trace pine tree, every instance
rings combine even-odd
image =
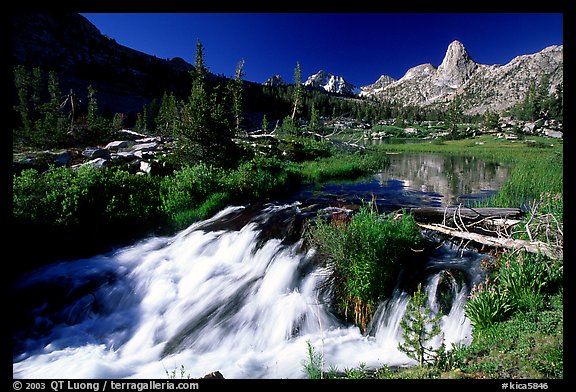
[[[463,116],[463,112],[461,96],[457,95],[452,100],[449,105],[446,120],[450,134],[451,139],[458,139],[460,136],[458,132],[458,124],[462,123]]]
[[[30,77],[28,72],[24,66],[19,65],[14,68],[14,81],[18,98],[18,103],[14,108],[18,113],[20,117],[20,122],[21,126],[18,133],[25,137],[30,134],[32,128],[32,124],[30,116],[30,110],[28,100],[28,92],[30,81]]]
[[[440,349],[435,349],[431,346],[427,346],[429,342],[441,333],[440,322],[442,315],[441,311],[434,315],[428,305],[428,298],[426,293],[422,291],[421,284],[418,284],[417,290],[413,294],[410,299],[405,313],[400,323],[403,333],[403,342],[399,342],[398,347],[401,351],[405,353],[411,358],[417,360],[420,366],[434,362]]]
[[[112,123],[99,114],[98,104],[96,96],[97,92],[95,88],[90,84],[87,89],[87,96],[88,100],[87,107],[86,123],[87,127],[83,134],[84,142],[91,143],[99,143],[107,141],[112,135]]]
[[[66,130],[65,118],[60,109],[60,99],[61,93],[59,85],[58,77],[55,71],[51,70],[48,75],[48,89],[49,101],[41,105],[40,110],[42,114],[41,117],[37,123],[36,128],[43,134],[43,138],[47,144],[47,146],[62,144],[66,139],[67,128]]]
[[[315,106],[313,102],[312,104],[310,121],[308,127],[309,131],[314,132],[318,132],[320,129],[320,119],[318,111]]]
[[[160,135],[165,136],[175,136],[175,131],[180,118],[176,98],[173,92],[168,93],[164,92],[161,101],[155,120],[156,128]]]
[[[195,64],[194,67],[190,72],[193,80],[193,85],[196,84],[204,85],[209,71],[205,63],[204,54],[204,46],[198,38],[196,48]]]
[[[96,96],[96,91],[91,84],[87,87],[88,93],[88,99],[87,118],[87,122],[90,127],[94,125],[97,119],[97,115],[98,107]]]
[[[295,84],[293,92],[293,104],[291,118],[293,124],[298,113],[302,106],[302,102],[304,97],[304,92],[303,87],[301,83],[301,71],[300,64],[298,61],[294,73],[294,80]]]
[[[263,132],[264,132],[265,134],[268,129],[269,124],[268,121],[266,114],[263,115],[262,123],[261,127]]]
[[[187,101],[182,107],[181,118],[176,129],[177,142],[179,146],[176,155],[181,164],[186,165],[202,162],[221,166],[233,158],[232,150],[235,148],[232,139],[232,133],[229,127],[227,116],[223,104],[218,98],[217,90],[209,91],[208,85],[208,70],[204,61],[204,47],[198,39],[195,66],[191,72],[192,80],[191,91]]]
[[[242,96],[243,92],[243,77],[245,76],[244,67],[244,61],[242,58],[237,65],[234,78],[230,79],[227,86],[228,91],[231,101],[231,110],[235,127],[236,134],[240,134],[242,118],[243,102]]]

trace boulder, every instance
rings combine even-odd
[[[158,148],[159,144],[158,142],[147,142],[149,143],[144,143],[136,144],[132,147],[132,151],[140,151],[138,150],[145,151],[149,151],[154,150]]]
[[[201,379],[224,379],[224,378],[220,371],[215,371],[210,373],[205,375],[206,376],[201,377]]]
[[[546,128],[542,130],[542,133],[546,136],[553,138],[563,138],[563,132],[559,131],[557,131],[550,129]]]
[[[127,141],[112,141],[105,146],[105,149],[112,151],[117,151],[122,148],[128,148],[128,146],[129,146]]]
[[[110,161],[108,159],[100,158],[96,158],[94,159],[84,163],[83,165],[90,165],[98,169],[105,167],[110,165]]]
[[[110,157],[110,151],[106,149],[91,147],[87,147],[82,153],[83,156],[94,159],[95,158],[100,158],[109,159]]]

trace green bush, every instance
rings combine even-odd
[[[211,194],[223,191],[224,187],[223,178],[225,173],[223,169],[210,165],[201,163],[191,166],[186,166],[181,169],[176,171],[171,176],[163,177],[160,188],[160,196],[162,209],[167,216],[171,218],[188,210],[196,208],[200,204],[204,202]]]
[[[39,264],[63,257],[79,257],[93,253],[107,251],[110,247],[141,236],[162,225],[164,215],[159,209],[159,182],[155,177],[134,175],[124,171],[110,168],[97,169],[89,166],[85,166],[78,169],[73,169],[65,167],[51,168],[41,174],[32,168],[13,175],[13,214],[12,229],[15,247],[23,247],[32,242],[37,246],[26,248],[29,263],[17,266],[24,270]]]
[[[343,217],[335,217],[330,221],[319,217],[314,225],[309,226],[306,236],[310,243],[317,248],[320,256],[324,258],[332,271],[332,278],[335,283],[335,293],[337,306],[346,319],[351,315],[355,323],[364,330],[372,317],[377,303],[387,296],[391,290],[402,260],[406,260],[406,254],[421,241],[420,231],[413,216],[404,214],[399,219],[379,214],[368,206],[364,206],[350,219]]]
[[[231,191],[235,198],[242,199],[253,197],[260,198],[280,192],[288,187],[293,181],[297,181],[297,176],[294,167],[276,158],[270,158],[261,156],[257,156],[251,160],[240,164],[236,170],[229,172],[226,180],[227,188]]]
[[[504,253],[501,257],[499,262],[498,277],[498,284],[506,291],[514,305],[520,310],[524,311],[531,310],[538,310],[544,307],[545,292],[553,292],[557,290],[562,281],[562,275],[561,261],[551,261],[543,255],[539,255],[522,252],[518,254]]]
[[[513,305],[507,292],[497,285],[487,277],[485,281],[473,286],[468,300],[465,306],[465,311],[466,315],[470,320],[475,330],[479,330],[487,328],[497,322],[504,320],[513,310]]]
[[[97,169],[87,165],[75,170],[65,167],[51,168],[42,174],[34,169],[28,169],[13,177],[13,216],[16,222],[67,228],[77,227],[81,225],[92,226],[98,224],[103,225],[132,219],[134,223],[145,218],[150,219],[157,216],[157,185],[155,179],[149,176],[136,176],[124,171],[112,169]]]
[[[224,207],[230,200],[229,194],[225,192],[218,192],[210,195],[206,200],[202,202],[196,207],[176,212],[171,217],[171,227],[177,230],[182,229],[194,222],[208,218]]]
[[[313,161],[307,161],[300,164],[300,171],[302,176],[306,181],[315,182],[321,182],[334,179],[352,179],[375,172],[380,169],[384,168],[389,162],[385,154],[372,151],[367,152],[343,153]]]

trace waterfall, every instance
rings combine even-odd
[[[399,324],[408,300],[408,294],[401,290],[380,305],[367,334],[363,335],[357,327],[343,321],[332,312],[327,290],[319,290],[329,272],[313,262],[314,249],[304,250],[301,241],[287,242],[278,236],[264,236],[265,223],[279,213],[298,214],[296,203],[288,205],[270,205],[249,219],[238,219],[246,207],[229,207],[207,221],[199,222],[171,237],[153,237],[110,253],[90,258],[51,264],[22,277],[14,286],[14,293],[24,316],[14,333],[13,378],[167,378],[166,372],[183,366],[193,379],[218,370],[227,378],[305,378],[303,365],[307,358],[307,343],[323,354],[326,369],[332,364],[340,369],[357,367],[362,362],[368,367],[409,366],[415,363],[396,347],[402,336]],[[451,279],[451,302],[442,319],[442,331],[447,345],[468,342],[472,327],[462,311],[470,285]],[[473,253],[462,255],[446,251],[431,259],[424,283],[434,310],[440,307],[436,293],[446,271],[458,266],[475,276],[480,257]]]

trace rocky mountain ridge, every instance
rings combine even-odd
[[[410,68],[403,77],[396,81],[381,78],[373,84],[361,87],[361,95],[409,105],[426,106],[432,105],[445,106],[456,96],[462,97],[463,108],[467,114],[483,113],[487,111],[502,112],[523,99],[531,83],[538,83],[544,77],[548,77],[548,91],[553,92],[557,86],[563,82],[563,45],[550,46],[537,53],[518,56],[505,65],[489,65],[476,63],[462,43],[454,40],[449,46],[441,64],[437,67],[429,63],[423,64]]]
[[[12,63],[58,71],[62,91],[73,89],[80,95],[85,94],[89,83],[96,89],[98,101],[102,103],[102,108],[111,112],[136,113],[154,98],[160,98],[165,91],[173,91],[176,96],[184,97],[189,93],[191,65],[181,58],[161,59],[124,46],[104,35],[83,16],[74,13],[18,14],[12,16]],[[344,77],[321,70],[307,79],[303,85],[337,94],[356,95],[403,104],[422,106],[445,106],[456,96],[462,97],[464,111],[469,114],[482,113],[488,111],[501,112],[523,99],[531,83],[538,83],[543,76],[547,76],[551,93],[563,80],[563,45],[551,46],[536,53],[519,56],[504,65],[489,65],[477,63],[460,41],[454,41],[448,47],[442,63],[438,67],[428,63],[409,68],[399,81],[385,75],[380,76],[374,84],[357,88],[346,81]],[[278,74],[262,84],[273,86],[287,84]]]
[[[287,85],[286,81],[283,79],[281,75],[277,74],[276,74],[267,79],[263,84],[265,86],[272,86],[270,87],[282,86]]]
[[[310,76],[303,84],[307,87],[321,89],[325,90],[327,92],[332,93],[349,95],[350,94],[354,94],[356,89],[353,85],[347,82],[342,76],[334,75],[323,70],[319,70],[316,74]]]
[[[64,92],[73,89],[79,95],[86,94],[87,85],[91,85],[96,89],[98,100],[113,113],[120,112],[140,111],[143,104],[157,97],[161,97],[164,91],[173,91],[178,95],[189,94],[190,77],[189,72],[194,67],[181,58],[161,59],[121,45],[114,40],[104,35],[84,17],[75,13],[30,13],[12,15],[12,63],[32,68],[39,67],[46,71],[53,70],[58,73],[61,88]]]

